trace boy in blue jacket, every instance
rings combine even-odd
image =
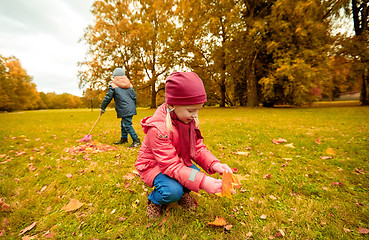
[[[125,74],[125,70],[121,68],[116,68],[113,72],[113,81],[110,85],[107,93],[102,102],[101,107],[101,114],[103,114],[106,108],[114,97],[115,103],[115,109],[117,113],[117,118],[121,118],[121,139],[113,144],[122,144],[128,142],[128,136],[129,134],[134,142],[128,147],[132,148],[140,146],[140,140],[137,134],[132,126],[132,119],[134,115],[137,115],[136,108],[136,103],[137,97],[132,85],[128,79]]]

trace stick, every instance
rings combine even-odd
[[[101,113],[93,126],[90,131],[88,135],[90,135],[92,131],[96,125],[102,115]]]

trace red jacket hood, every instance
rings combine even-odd
[[[153,126],[160,126],[160,128],[162,131],[167,128],[166,127],[165,121],[166,115],[166,105],[165,103],[158,107],[153,116],[150,116],[142,119],[141,121],[141,125],[143,130],[146,135],[148,130],[148,129]]]

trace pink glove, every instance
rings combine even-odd
[[[217,179],[207,176],[205,176],[205,177],[202,181],[200,185],[200,188],[204,190],[208,193],[211,194],[221,192],[222,182],[222,180],[221,179]]]
[[[213,166],[213,171],[217,172],[221,174],[224,172],[228,172],[233,173],[232,169],[226,164],[222,164],[218,162],[219,163],[215,163]]]

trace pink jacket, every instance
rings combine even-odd
[[[180,147],[180,141],[177,129],[174,128],[172,132],[169,132],[166,127],[165,121],[166,113],[166,105],[164,102],[156,111],[153,116],[147,117],[141,120],[141,125],[146,135],[139,151],[138,157],[135,166],[141,177],[148,186],[152,187],[154,178],[160,173],[162,173],[178,181],[183,186],[193,191],[198,192],[201,183],[205,176],[205,173],[197,171],[191,168],[184,163],[183,159],[179,157],[177,153]],[[196,155],[192,160],[196,163],[209,174],[215,173],[212,168],[215,163],[220,162],[206,147],[201,136],[197,138],[196,145]]]

